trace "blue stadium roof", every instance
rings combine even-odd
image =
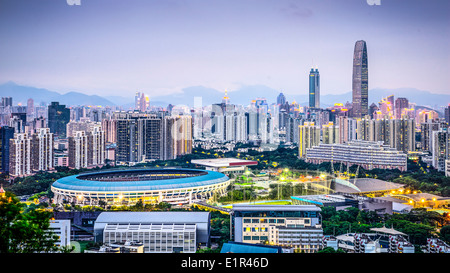
[[[59,189],[77,191],[106,192],[115,192],[119,191],[124,192],[162,190],[197,187],[206,186],[224,182],[230,179],[225,174],[218,172],[196,169],[131,169],[127,170],[121,170],[107,171],[88,173],[70,176],[59,179],[54,182],[52,186]],[[199,176],[179,178],[155,180],[121,181],[104,181],[86,180],[86,177],[92,177],[106,175],[125,174],[136,173],[153,172],[166,172],[173,173],[186,171],[191,172],[198,172]]]

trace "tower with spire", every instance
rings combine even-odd
[[[222,100],[222,103],[227,105],[228,104],[230,103],[230,98],[228,97],[227,90],[225,90],[225,94]]]

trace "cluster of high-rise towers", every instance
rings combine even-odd
[[[350,109],[349,116],[355,118],[361,118],[367,115],[369,110],[368,99],[368,63],[367,46],[365,41],[359,39],[355,45],[353,59],[352,89],[352,108]],[[320,76],[318,68],[311,68],[309,76],[309,108],[320,108]]]

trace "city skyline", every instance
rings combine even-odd
[[[250,1],[220,3],[215,1],[206,4],[195,1],[160,1],[127,3],[123,1],[81,1],[81,6],[70,6],[64,1],[3,1],[0,13],[0,37],[6,42],[0,51],[0,82],[12,81],[22,84],[64,92],[75,91],[87,94],[133,96],[135,92],[142,92],[152,97],[162,94],[179,93],[183,88],[201,85],[218,90],[233,90],[245,85],[264,85],[289,95],[308,94],[308,81],[306,75],[312,66],[319,66],[322,75],[321,94],[341,94],[351,91],[353,45],[358,40],[365,40],[369,45],[368,53],[371,57],[369,90],[375,88],[415,88],[437,93],[448,93],[449,81],[445,74],[448,70],[449,20],[447,12],[450,6],[446,1],[381,1],[381,5],[370,5],[364,0],[342,1],[285,1],[273,3],[260,0],[257,5]],[[427,80],[426,74],[432,74],[436,80]]]

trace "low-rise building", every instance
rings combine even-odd
[[[277,245],[282,247],[293,248],[295,252],[316,252],[320,249],[323,232],[320,216],[320,210],[317,206],[305,205],[291,205],[287,206],[279,205],[242,205],[234,204],[232,211],[232,221],[234,241],[253,244],[262,244]]]
[[[102,212],[95,221],[94,228],[94,232],[96,235],[96,242],[101,242],[108,246],[113,246],[121,243],[132,242],[139,242],[143,243],[143,253],[195,253],[199,246],[210,247],[210,216],[209,212]]]

